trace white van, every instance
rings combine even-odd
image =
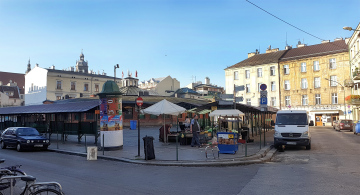
[[[306,146],[307,151],[311,149],[311,138],[309,129],[308,118],[308,113],[304,110],[285,110],[281,111],[278,111],[276,118],[274,138],[274,144],[275,148],[281,148],[283,145]]]

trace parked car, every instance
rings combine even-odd
[[[339,121],[336,125],[335,130],[337,131],[344,130],[348,130],[353,131],[353,121],[351,120],[339,120]]]
[[[40,135],[40,134],[35,128],[27,127],[8,127],[10,128],[5,129],[1,136],[0,143],[1,141],[1,148],[4,149],[9,146],[10,147],[16,147],[17,151],[21,151],[25,149],[42,149],[46,150],[50,144],[50,140],[46,138]]]
[[[334,122],[333,120],[333,129],[335,129],[337,124],[338,124],[339,120],[335,120]]]

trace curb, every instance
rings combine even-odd
[[[195,167],[205,167],[203,166],[214,167],[236,166],[243,165],[258,164],[268,162],[270,161],[277,150],[271,145],[261,149],[259,152],[251,156],[233,159],[232,160],[214,161],[166,161],[164,160],[158,161],[134,160],[125,158],[121,158],[106,156],[97,156],[98,159],[110,160],[143,165],[158,166],[172,166]],[[75,152],[68,151],[56,149],[48,149],[48,151],[60,153],[65,154],[87,157],[87,153]]]

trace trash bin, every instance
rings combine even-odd
[[[144,143],[144,148],[145,160],[148,160],[155,159],[155,155],[153,142],[154,138],[151,136],[145,136],[147,137],[143,137]]]
[[[136,120],[130,120],[130,129],[132,130],[136,130],[137,122]]]

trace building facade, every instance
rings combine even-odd
[[[260,84],[267,84],[267,93],[268,105],[276,108],[280,108],[279,99],[279,77],[278,62],[280,58],[287,51],[285,50],[279,51],[279,48],[271,49],[271,45],[265,52],[267,53],[261,54],[257,51],[254,53],[249,53],[248,58],[236,64],[225,69],[226,93],[229,94],[233,94],[234,92],[235,86],[243,86],[244,91],[239,91],[235,92],[235,97],[241,97],[238,103],[241,103],[253,106],[260,106]]]
[[[356,95],[352,97],[354,98],[348,98],[348,100],[351,104],[352,111],[354,120],[360,120],[360,114],[359,110],[360,106],[360,99],[359,101],[360,95],[360,88],[359,90],[360,84],[360,33],[360,22],[352,35],[349,39],[348,42],[350,62],[351,72],[351,76],[353,80],[354,86],[352,89],[352,95]]]
[[[106,73],[101,74],[97,74],[91,71],[86,72],[88,69],[87,64],[84,60],[84,56],[81,52],[80,61],[77,61],[76,69],[72,68],[68,70],[56,70],[54,65],[50,69],[42,68],[37,65],[32,69],[28,71],[25,76],[25,105],[42,104],[43,101],[48,100],[52,101],[56,100],[74,98],[85,97],[89,97],[100,92],[101,92],[104,83],[108,80],[114,80],[114,77],[106,76]],[[122,86],[122,80],[116,77],[116,82],[120,88]]]
[[[170,77],[172,76],[166,76],[168,77],[156,78],[151,78],[150,80],[144,81],[139,83],[139,88],[147,90],[152,90],[162,96],[169,96],[173,94],[176,90],[180,89],[180,82],[175,78]]]
[[[313,120],[316,126],[331,125],[334,120],[347,118],[352,119],[348,106],[345,101],[345,96],[351,94],[351,88],[346,85],[350,78],[350,71],[348,49],[344,39],[335,39],[335,42],[323,41],[321,44],[309,46],[299,43],[296,48],[290,49],[281,57],[279,62],[280,70],[280,89],[281,110],[306,110],[309,112],[310,120]]]

